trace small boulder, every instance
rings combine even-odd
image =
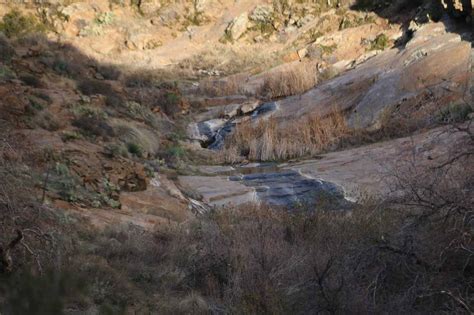
[[[252,102],[248,102],[244,104],[240,107],[240,111],[242,115],[248,114],[254,111],[260,104],[260,102],[258,101],[254,101]]]
[[[147,0],[145,1],[141,1],[139,8],[142,14],[146,15],[144,16],[149,16],[155,14],[162,6],[162,1],[156,0]]]
[[[300,59],[300,60],[304,58],[308,55],[308,50],[307,48],[303,48],[299,50],[297,51],[299,52],[297,52]]]

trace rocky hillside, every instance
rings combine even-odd
[[[365,0],[271,1],[223,0],[141,1],[99,0],[0,5],[0,278],[0,312],[7,314],[73,314],[131,313],[139,314],[240,313],[259,314],[421,312],[472,312],[472,219],[474,60],[471,1],[391,1]]]

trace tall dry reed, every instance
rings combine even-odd
[[[251,122],[246,122],[239,125],[226,143],[224,150],[224,158],[228,163],[235,159],[235,153],[246,156],[251,160],[269,161],[272,160],[282,160],[315,155],[330,149],[338,144],[345,136],[349,134],[349,130],[343,113],[339,111],[334,111],[328,115],[323,117],[319,115],[313,114],[286,124],[279,123],[274,117],[267,120],[263,120],[256,124]]]

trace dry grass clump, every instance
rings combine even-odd
[[[193,72],[218,72],[222,75],[230,75],[244,72],[259,73],[275,66],[282,62],[279,53],[269,54],[263,50],[259,50],[258,48],[250,50],[246,48],[239,49],[234,47],[230,47],[225,45],[218,45],[198,53],[189,58],[182,60],[177,67]]]
[[[150,70],[148,71],[138,70],[131,68],[121,70],[124,75],[123,77],[126,87],[143,87],[158,86],[163,83],[179,81],[202,79],[208,77],[220,78],[246,72],[253,74],[257,74],[272,68],[282,63],[281,55],[278,53],[267,54],[264,50],[257,52],[257,50],[241,49],[224,45],[218,45],[210,48],[203,51],[199,51],[190,57],[182,60],[177,63],[164,68]]]
[[[212,97],[216,97],[234,95],[245,94],[242,84],[248,80],[249,76],[245,74],[236,74],[223,79],[218,80],[210,78],[202,80],[199,85],[199,95],[204,95]]]
[[[235,130],[226,140],[224,149],[218,155],[218,162],[233,163],[241,162],[243,158],[251,160],[264,161],[284,160],[312,156],[326,152],[351,147],[370,144],[401,137],[405,137],[428,126],[425,118],[422,122],[415,114],[406,115],[394,114],[390,111],[385,112],[381,119],[379,128],[373,129],[350,127],[343,112],[334,109],[330,114],[323,116],[313,114],[287,122],[271,118],[257,122],[247,121],[238,125]]]
[[[264,75],[264,82],[259,92],[260,95],[269,99],[273,99],[281,97],[300,94],[305,92],[313,87],[317,84],[317,75],[316,64],[313,62],[302,62],[284,68],[275,72],[269,72]]]
[[[328,115],[323,117],[316,114],[310,115],[286,124],[279,123],[274,117],[267,120],[262,120],[258,123],[246,122],[239,125],[226,143],[224,150],[224,158],[227,162],[231,162],[235,157],[236,153],[247,156],[250,160],[259,160],[263,161],[278,160],[283,160],[318,154],[333,147],[338,145],[342,138],[349,134],[349,130],[343,113],[339,111],[334,111]]]

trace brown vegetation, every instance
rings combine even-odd
[[[240,160],[242,156],[250,160],[265,161],[286,160],[296,158],[308,157],[327,152],[354,146],[358,146],[410,135],[418,130],[454,122],[459,123],[467,120],[472,109],[468,103],[439,109],[440,105],[436,103],[435,109],[426,110],[422,112],[412,110],[407,113],[391,110],[387,110],[381,117],[378,128],[373,129],[350,127],[345,117],[345,113],[335,109],[326,115],[313,114],[286,122],[275,118],[263,119],[258,122],[246,121],[240,123],[226,141],[224,149],[220,153],[218,160],[228,163],[234,163]]]
[[[269,99],[273,99],[281,97],[300,94],[305,92],[313,87],[317,84],[317,76],[316,63],[312,62],[301,62],[277,71],[264,74],[264,82],[259,94]]]
[[[344,118],[344,114],[336,110],[324,117],[316,114],[310,115],[285,125],[278,123],[275,118],[270,118],[257,123],[245,122],[237,126],[236,130],[226,142],[226,146],[223,153],[225,161],[232,162],[235,158],[235,152],[239,155],[243,155],[252,160],[260,160],[264,161],[273,160],[282,160],[318,154],[335,146],[349,133],[349,129]]]
[[[251,206],[213,211],[181,227],[162,228],[152,237],[132,231],[111,234],[121,243],[112,249],[105,243],[99,252],[106,256],[111,266],[132,275],[134,285],[163,297],[148,310],[163,313],[215,313],[277,314],[398,312],[407,313],[472,312],[472,232],[472,195],[469,188],[473,185],[473,169],[462,167],[472,163],[472,140],[463,150],[446,159],[446,163],[423,168],[416,159],[399,165],[393,170],[391,181],[395,183],[393,200],[381,203],[368,200],[350,213],[286,211],[262,207]]]
[[[243,87],[244,81],[248,80],[249,76],[245,74],[239,74],[235,75],[232,75],[224,79],[218,80],[213,79],[209,78],[202,80],[199,85],[199,94],[209,96],[215,97],[224,96],[245,94]]]
[[[446,163],[423,168],[416,159],[399,165],[392,173],[395,194],[393,200],[382,202],[367,199],[349,213],[337,213],[330,211],[283,211],[264,207],[248,206],[235,209],[217,209],[181,226],[171,224],[158,226],[156,232],[147,232],[135,227],[112,227],[102,232],[80,229],[80,245],[76,247],[70,266],[80,277],[88,280],[88,291],[74,300],[60,295],[58,300],[79,310],[86,310],[92,305],[111,312],[163,313],[167,314],[210,313],[279,314],[336,313],[436,313],[441,312],[468,313],[472,311],[472,206],[473,169],[463,167],[472,163],[472,142],[446,159]],[[39,278],[33,278],[29,284],[34,292],[42,288]],[[72,285],[75,279],[60,276]]]

